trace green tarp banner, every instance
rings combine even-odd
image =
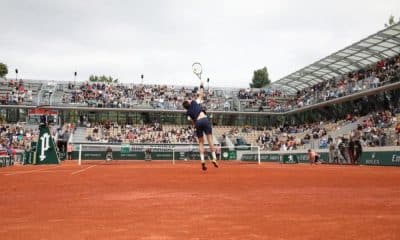
[[[286,164],[294,164],[299,163],[298,155],[296,154],[284,154],[286,155],[281,155],[281,159],[280,162]]]
[[[116,152],[115,151],[111,154],[113,155],[113,159],[118,160],[136,160],[136,159],[140,160],[144,160],[145,158],[145,153],[143,152],[130,152],[128,153]],[[83,151],[81,154],[81,159],[84,160],[105,160],[106,158],[106,153],[105,151],[101,152],[97,151]],[[78,159],[79,155],[78,157],[79,152],[77,151],[73,151],[72,154],[72,158],[74,159]]]
[[[360,164],[363,165],[368,165],[391,166],[400,166],[400,151],[364,151],[361,157]],[[309,163],[308,157],[308,153],[293,153],[287,152],[283,153],[281,152],[279,153],[261,153],[260,158],[262,162],[280,162],[285,164],[304,163]],[[240,160],[245,161],[257,161],[257,154],[247,153],[243,154]],[[319,152],[321,162],[327,163],[329,158],[328,156],[328,152]]]
[[[175,160],[200,160],[199,152],[195,151],[191,152],[178,151],[174,153],[170,151],[159,152],[151,151],[153,152],[147,151],[134,151],[136,152],[128,151],[113,151],[113,159],[116,160],[173,160],[173,153],[175,156]],[[81,160],[105,160],[106,156],[105,150],[103,151],[82,151],[81,156]],[[221,156],[223,160],[237,160],[236,155],[237,157],[236,151],[225,151]],[[74,149],[72,153],[72,159],[78,159],[80,153]],[[204,157],[207,159],[211,159],[211,154],[209,153]]]
[[[236,160],[237,158],[237,152],[233,150],[223,150],[222,153],[221,159],[224,160]]]
[[[11,158],[7,155],[3,155],[5,156],[0,156],[0,167],[2,167],[11,166],[12,164]]]
[[[56,147],[53,139],[50,133],[49,128],[45,125],[40,125],[39,128],[40,133],[36,147],[36,156],[35,160],[36,160],[35,164],[57,164],[60,162],[56,151]]]
[[[279,162],[280,160],[280,155],[278,154],[260,154],[260,161],[263,162]],[[245,161],[257,161],[257,154],[248,153],[244,153],[241,158],[240,160]]]
[[[400,151],[389,151],[387,152],[364,152],[361,157],[360,164],[365,165],[370,165],[391,166],[400,166]]]

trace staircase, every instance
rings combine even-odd
[[[76,143],[77,142],[84,142],[88,141],[86,139],[86,128],[84,127],[77,127],[77,128],[73,136],[72,142]]]
[[[357,120],[358,121],[352,122],[343,126],[339,129],[329,133],[327,134],[329,135],[334,139],[337,137],[342,137],[343,135],[347,135],[351,133],[351,131],[352,131],[357,128],[358,124],[361,124],[366,117],[362,117]]]

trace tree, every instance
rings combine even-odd
[[[118,79],[113,79],[111,76],[107,77],[104,75],[100,76],[94,75],[90,75],[89,80],[89,81],[94,82],[99,82],[110,83],[114,83],[112,82],[117,83],[118,81]]]
[[[106,76],[105,75],[101,75],[103,76],[100,76],[99,81],[102,82],[108,82],[108,80]]]
[[[261,88],[271,83],[267,69],[267,67],[263,67],[265,68],[259,69],[254,71],[252,81],[252,83],[250,83],[250,87],[253,88]]]
[[[0,63],[0,77],[3,77],[8,74],[8,68],[6,64]]]
[[[391,14],[388,20],[388,23],[385,23],[384,26],[387,27],[391,26],[395,24],[394,16],[392,15]]]

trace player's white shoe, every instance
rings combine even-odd
[[[218,168],[219,166],[217,162],[218,161],[214,159],[213,161],[212,159],[212,162],[214,166],[214,167]]]

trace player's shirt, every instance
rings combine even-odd
[[[198,101],[199,100],[193,101],[195,100],[191,101],[190,107],[188,109],[186,115],[192,119],[194,121],[196,121],[201,112],[203,111],[201,106]]]

